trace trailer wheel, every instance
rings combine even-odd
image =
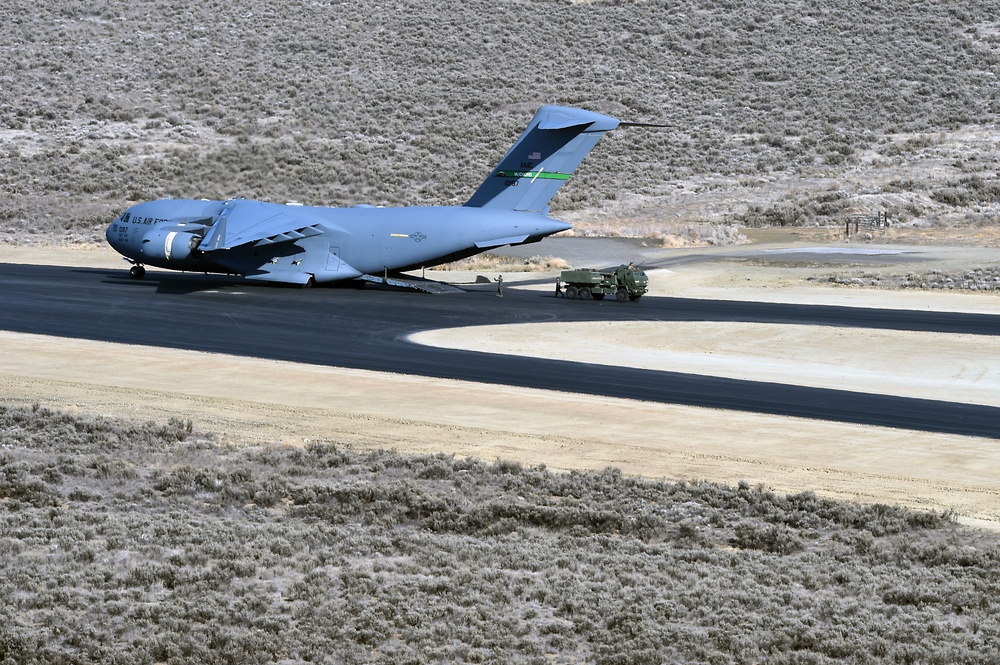
[[[579,294],[580,299],[590,299],[592,295],[591,289],[588,287],[581,287]]]
[[[574,299],[578,297],[578,291],[577,287],[571,285],[566,287],[565,292],[567,299]]]
[[[621,302],[625,302],[629,300],[629,295],[627,290],[623,288],[617,291],[616,296],[617,301]]]
[[[592,293],[592,298],[595,300],[599,301],[604,299],[605,295],[604,293]]]

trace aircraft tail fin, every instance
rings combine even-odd
[[[619,119],[580,109],[557,106],[543,106],[537,112],[522,135],[465,205],[470,207],[495,208],[510,210],[544,212],[560,187],[564,184],[605,132],[617,128]]]

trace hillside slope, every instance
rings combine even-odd
[[[578,105],[629,120],[662,122],[666,129],[620,131],[607,137],[556,201],[554,211],[584,225],[594,218],[640,218],[655,224],[709,221],[748,225],[826,222],[853,211],[886,211],[896,222],[995,223],[997,216],[996,122],[1000,108],[1000,1],[886,3],[704,0],[613,2],[401,2],[307,3],[283,10],[261,0],[117,4],[49,1],[24,12],[18,3],[0,8],[0,44],[6,60],[0,79],[0,240],[22,243],[48,239],[96,239],[109,219],[131,201],[160,197],[249,197],[333,205],[463,202],[542,103]]]

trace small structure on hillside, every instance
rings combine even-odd
[[[845,238],[849,239],[863,233],[873,235],[878,231],[884,235],[889,225],[886,212],[878,212],[874,214],[853,214],[848,217],[845,224]]]

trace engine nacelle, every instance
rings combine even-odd
[[[159,229],[153,229],[143,237],[140,251],[143,258],[148,262],[152,263],[168,261],[181,261],[191,258],[202,239],[201,236],[192,233],[173,230]]]

